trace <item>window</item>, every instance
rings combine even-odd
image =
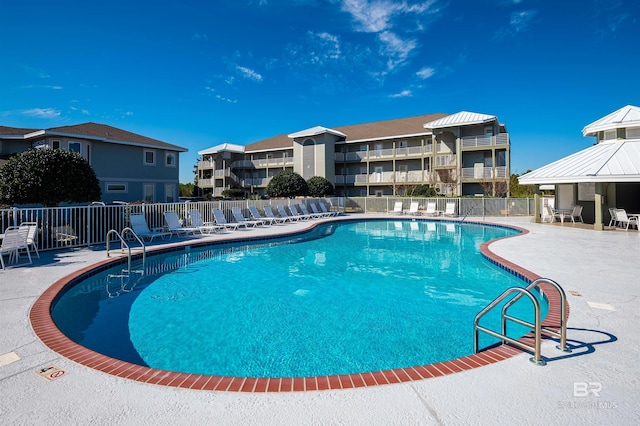
[[[360,145],[360,151],[367,151],[367,145]]]
[[[153,203],[154,201],[155,185],[153,184],[145,184],[143,190],[143,201],[147,202],[148,203]]]
[[[58,140],[53,140],[52,143],[52,149],[60,149],[60,141]]]
[[[604,133],[604,140],[612,140],[616,139],[616,131],[615,129],[613,130],[606,130]]]
[[[171,184],[167,184],[166,186],[165,184],[165,201],[168,203],[174,203],[175,201],[175,185]]]
[[[153,150],[144,150],[143,153],[144,157],[143,164],[148,166],[152,166],[156,164],[155,155],[155,151]]]
[[[176,157],[174,153],[166,153],[165,156],[165,166],[170,167],[175,167],[176,165]]]
[[[407,141],[400,141],[399,144],[399,148],[407,148]]]
[[[68,150],[71,152],[76,152],[81,154],[82,153],[81,148],[81,143],[79,142],[68,142]]]
[[[106,192],[109,193],[127,193],[128,191],[128,187],[127,183],[126,183],[107,182],[105,186],[106,188]]]

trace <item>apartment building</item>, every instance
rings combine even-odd
[[[305,180],[315,176],[325,177],[334,184],[338,196],[380,196],[403,195],[411,186],[426,185],[435,188],[440,194],[450,196],[473,195],[506,196],[509,191],[510,165],[510,140],[505,125],[500,123],[496,116],[462,111],[452,115],[440,113],[354,125],[330,128],[318,126],[289,134],[283,134],[244,146],[225,143],[197,152],[201,157],[198,163],[198,184],[206,192],[218,197],[227,188],[243,188],[247,194],[263,195],[271,178],[284,169],[299,173]]]

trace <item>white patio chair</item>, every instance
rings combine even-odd
[[[283,223],[283,221],[278,221],[278,219],[274,217],[266,217],[261,215],[258,210],[256,206],[252,205],[251,204],[248,208],[250,214],[252,219],[258,221],[262,221],[264,225],[272,226],[275,223]]]
[[[232,215],[235,221],[239,224],[244,224],[245,227],[254,227],[263,225],[265,223],[261,220],[250,220],[244,217],[240,207],[232,207]]]
[[[403,213],[403,203],[402,201],[399,201],[395,202],[393,210],[390,212],[388,213],[402,215]]]
[[[445,206],[444,216],[450,216],[452,217],[457,215],[456,212],[456,206],[455,202],[447,202]]]
[[[302,218],[298,215],[288,213],[284,205],[278,205],[277,208],[280,217],[284,217],[291,221],[298,221]]]
[[[626,210],[622,209],[616,209],[616,216],[619,226],[624,228],[627,232],[630,225],[635,226],[638,230],[638,217],[630,217],[626,215]]]
[[[614,227],[618,226],[618,222],[616,214],[616,208],[609,208],[610,220],[609,225],[607,226],[611,227],[614,226]]]
[[[246,224],[232,223],[227,221],[222,210],[218,209],[212,209],[216,225],[224,226],[226,230],[227,229],[232,230],[237,230],[239,226],[247,229]]]
[[[40,258],[37,246],[38,224],[37,222],[23,222],[20,224],[20,228],[27,228],[27,242],[30,248],[34,250],[37,257]]]
[[[176,211],[165,211],[163,214],[166,222],[168,230],[173,234],[180,236],[195,235],[196,231],[202,234],[202,230],[198,228],[194,227],[183,227]]]
[[[221,225],[217,225],[213,222],[204,222],[201,215],[199,210],[192,209],[188,213],[190,218],[191,226],[199,229],[201,233],[205,234],[210,234],[216,232],[224,231],[225,227]]]
[[[129,221],[132,229],[135,234],[142,239],[145,240],[153,241],[154,238],[159,237],[163,238],[171,236],[171,232],[167,232],[162,228],[156,228],[150,229],[147,223],[145,216],[142,214],[131,214],[129,217]]]
[[[29,260],[29,264],[32,264],[32,260],[29,249],[29,244],[27,240],[28,233],[26,228],[12,226],[7,228],[6,229],[0,247],[0,264],[5,271],[4,255],[8,253],[8,263],[19,263],[20,250],[25,250]]]
[[[439,216],[443,212],[436,210],[437,206],[436,207],[436,202],[427,202],[427,206],[425,210],[424,214],[428,216]]]
[[[420,215],[419,208],[419,203],[417,202],[411,202],[409,210],[406,212],[410,215]]]
[[[264,209],[265,214],[267,218],[271,218],[276,220],[275,221],[274,223],[279,224],[284,224],[288,221],[292,221],[287,217],[279,217],[275,215],[271,207],[272,206],[265,206]]]

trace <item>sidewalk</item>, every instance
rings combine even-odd
[[[28,318],[29,309],[39,295],[56,280],[81,267],[105,259],[104,250],[83,249],[42,253],[35,266],[14,268],[0,273],[0,356],[14,352],[20,359],[4,366],[0,360],[0,419],[2,424],[129,424],[133,425],[154,424],[188,425],[211,424],[452,424],[488,425],[498,424],[640,424],[638,349],[640,345],[640,296],[639,276],[640,232],[600,231],[530,223],[530,217],[488,218],[487,222],[506,223],[529,229],[529,234],[496,242],[489,247],[494,253],[538,274],[556,280],[567,292],[570,308],[568,340],[574,351],[568,354],[555,350],[555,342],[544,342],[542,351],[548,362],[544,367],[533,365],[525,354],[481,368],[422,381],[349,390],[260,394],[194,391],[138,383],[101,373],[62,358],[40,343],[32,331]],[[36,370],[51,365],[64,369],[65,376],[50,382],[38,376]],[[307,227],[307,223],[236,233],[232,235],[249,236],[251,232],[269,233]]]

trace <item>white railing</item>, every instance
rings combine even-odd
[[[236,168],[252,168],[254,165],[252,161],[250,160],[238,160],[233,162],[232,162],[230,166],[231,169]]]
[[[201,160],[199,161],[198,162],[198,168],[201,169],[210,169],[215,168],[215,161]]]
[[[450,154],[448,155],[439,155],[435,156],[434,161],[434,165],[437,167],[451,166],[455,166],[456,164],[456,155],[454,154]]]
[[[417,155],[422,155],[422,147],[420,146],[411,146],[413,147],[409,147],[397,148],[395,154],[396,152],[396,157],[412,156]]]
[[[508,133],[502,133],[495,136],[495,144],[498,145],[508,145],[510,144],[509,135]]]
[[[394,150],[392,149],[375,149],[369,151],[369,159],[389,158],[394,156]]]
[[[214,181],[216,181],[212,178],[202,178],[198,179],[198,186],[202,188],[206,188],[215,186],[214,185]]]
[[[462,179],[489,179],[494,178],[498,179],[507,177],[506,168],[505,166],[492,168],[491,167],[465,168],[462,169]]]
[[[492,136],[468,136],[461,138],[461,146],[464,148],[472,147],[491,146],[492,142]]]
[[[347,152],[346,155],[346,160],[349,161],[362,161],[362,160],[367,158],[367,151],[357,151],[355,152]]]

